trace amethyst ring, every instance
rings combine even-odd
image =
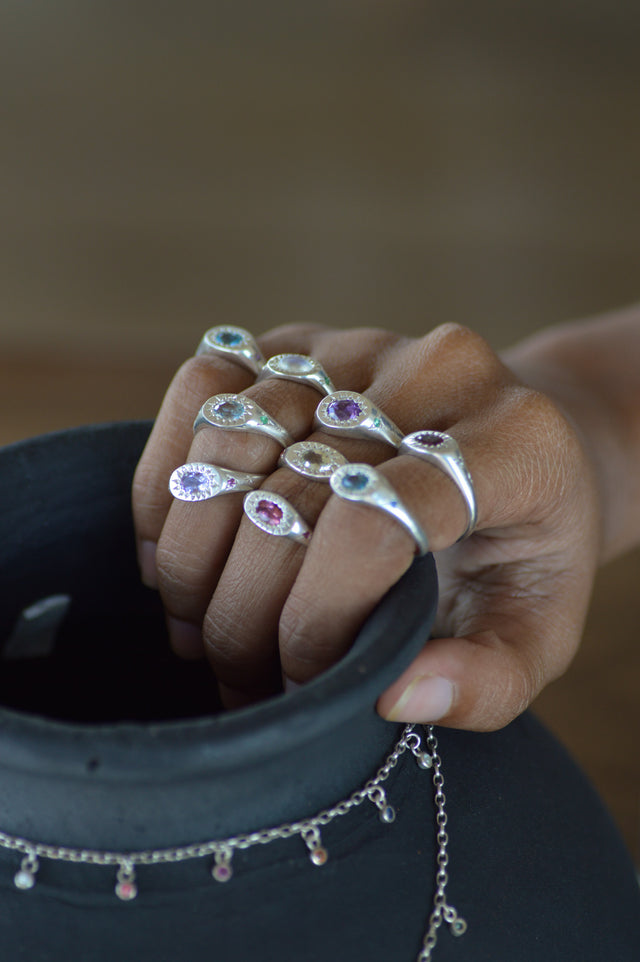
[[[171,475],[169,482],[169,490],[176,499],[187,502],[195,502],[209,500],[223,494],[238,492],[245,492],[253,490],[265,479],[266,475],[234,471],[210,464],[201,462],[191,462],[176,468]]]
[[[458,541],[464,540],[474,531],[477,521],[477,505],[473,482],[457,442],[451,435],[439,431],[424,430],[412,433],[403,439],[398,453],[416,456],[430,463],[445,473],[456,485],[464,500],[468,515],[467,526]]]
[[[293,443],[293,439],[287,430],[258,405],[254,400],[241,394],[220,394],[206,400],[198,414],[193,425],[194,434],[204,427],[218,427],[229,430],[237,430],[266,435],[276,441],[284,448]]]
[[[318,442],[310,441],[302,441],[285,448],[280,456],[279,465],[287,467],[308,478],[318,481],[328,481],[333,472],[339,467],[347,463],[347,459],[342,454],[331,447]]]
[[[320,362],[310,356],[292,353],[275,355],[266,361],[258,376],[257,381],[272,377],[299,382],[314,388],[324,395],[332,394],[335,390],[332,382]]]
[[[339,468],[330,478],[330,484],[334,493],[344,499],[373,507],[386,512],[404,527],[416,543],[416,554],[423,555],[429,551],[429,544],[427,536],[419,523],[401,501],[392,485],[382,474],[370,465],[362,463],[350,463]]]
[[[228,325],[220,325],[208,330],[203,337],[196,351],[196,355],[213,354],[224,357],[248,369],[254,374],[258,374],[265,363],[265,359],[253,336],[244,328]]]
[[[364,396],[355,392],[339,391],[332,394],[320,402],[315,413],[315,425],[325,432],[337,435],[348,433],[355,437],[380,440],[398,448],[404,437],[399,428]]]
[[[244,498],[244,512],[253,523],[264,532],[276,536],[285,537],[303,545],[307,545],[311,537],[312,531],[301,516],[284,497],[276,493],[262,490],[250,491]]]

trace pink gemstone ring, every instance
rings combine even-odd
[[[220,325],[208,330],[203,337],[196,351],[196,355],[214,354],[223,357],[248,369],[254,374],[258,374],[266,360],[251,333],[243,328],[230,325]]]
[[[301,516],[284,497],[276,493],[261,489],[247,493],[244,500],[244,511],[248,518],[259,528],[266,533],[291,539],[300,544],[308,545],[312,533],[310,528]]]
[[[169,482],[169,488],[174,498],[187,502],[195,502],[209,500],[223,494],[239,492],[245,492],[253,490],[263,481],[266,475],[231,470],[207,463],[197,462],[191,462],[178,467],[172,473]]]
[[[318,406],[315,413],[315,425],[325,432],[336,435],[349,433],[353,436],[384,441],[397,449],[404,436],[397,426],[365,396],[354,392],[338,391],[323,399]]]
[[[335,389],[330,378],[319,361],[305,354],[278,354],[268,359],[258,375],[257,382],[272,377],[304,383],[318,390],[321,394],[328,395],[334,393]]]
[[[466,529],[457,540],[462,541],[472,533],[477,523],[477,503],[472,478],[457,442],[452,436],[446,433],[432,430],[421,430],[408,435],[402,440],[398,453],[412,455],[426,461],[442,471],[454,482],[463,497],[468,516]]]

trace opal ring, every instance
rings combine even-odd
[[[254,474],[238,471],[234,471],[210,464],[201,462],[191,462],[176,468],[171,475],[169,482],[169,488],[174,498],[188,502],[194,502],[208,500],[227,493],[252,491],[267,477],[263,474]]]
[[[473,531],[477,522],[477,505],[473,482],[457,442],[451,435],[439,431],[424,430],[410,434],[403,439],[398,453],[416,456],[430,463],[444,472],[456,485],[464,500],[467,511],[467,526],[458,541],[465,540]]]
[[[249,492],[244,498],[244,511],[248,518],[259,528],[266,533],[290,539],[300,544],[307,545],[311,537],[311,530],[302,517],[282,495],[262,489]]]
[[[252,334],[243,328],[229,325],[221,325],[209,329],[204,335],[196,351],[197,356],[205,354],[215,354],[226,358],[248,369],[254,374],[258,374],[266,361]]]
[[[300,354],[279,354],[268,359],[258,375],[257,382],[270,377],[274,377],[306,384],[314,388],[324,395],[334,394],[335,389],[329,377],[320,362],[309,356]]]
[[[319,481],[329,481],[330,477],[337,468],[347,463],[347,459],[339,452],[327,445],[312,441],[302,441],[285,448],[280,456],[279,465],[288,467],[307,478]]]
[[[330,478],[330,485],[335,494],[344,499],[377,508],[386,512],[403,526],[415,541],[417,554],[424,555],[429,549],[428,539],[423,529],[402,502],[390,482],[378,471],[370,465],[361,463],[351,463],[338,468]]]
[[[237,430],[266,435],[276,441],[284,448],[293,443],[293,439],[287,430],[268,414],[252,399],[240,394],[220,394],[210,398],[204,403],[195,420],[193,427],[194,433],[205,427],[218,427],[230,430]]]
[[[341,435],[348,433],[353,436],[383,441],[397,448],[402,441],[403,435],[399,428],[364,396],[355,392],[340,391],[334,393],[321,401],[315,412],[315,425],[330,434]]]

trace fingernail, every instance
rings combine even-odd
[[[201,658],[204,654],[204,647],[200,627],[189,622],[167,615],[166,621],[172,649],[179,657],[190,660]]]
[[[454,691],[453,685],[448,679],[438,676],[417,676],[410,683],[385,717],[390,721],[400,721],[418,723],[429,723],[437,721],[449,712],[452,704]]]
[[[148,540],[144,540],[139,543],[138,552],[138,559],[142,581],[149,588],[157,589],[156,558],[156,543]]]

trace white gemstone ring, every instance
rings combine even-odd
[[[396,448],[400,445],[403,435],[399,428],[364,396],[355,392],[339,391],[323,399],[318,406],[315,413],[315,425],[328,433],[338,435],[349,433],[353,436],[384,441]]]
[[[344,499],[373,507],[385,511],[405,528],[415,541],[417,554],[424,555],[429,549],[428,539],[422,527],[404,505],[391,484],[382,474],[370,465],[362,463],[350,463],[339,468],[330,478],[330,485],[335,494]]]
[[[413,432],[402,440],[398,453],[416,456],[430,463],[444,472],[456,485],[464,500],[468,515],[467,526],[458,541],[464,540],[474,531],[477,521],[477,505],[473,482],[457,442],[451,435],[441,432],[429,430]]]
[[[244,500],[244,512],[253,523],[264,532],[269,534],[288,538],[302,545],[308,545],[312,533],[310,528],[301,516],[284,497],[276,493],[262,490],[248,492]]]
[[[221,325],[209,329],[203,337],[196,351],[197,356],[205,354],[215,354],[226,358],[247,368],[255,374],[259,373],[265,362],[264,356],[250,332],[243,328],[229,325]]]
[[[257,381],[272,377],[304,383],[318,390],[321,394],[328,395],[334,393],[335,389],[329,377],[320,362],[307,355],[291,353],[275,355],[267,360],[258,376]]]
[[[207,400],[199,411],[193,426],[194,433],[205,427],[218,427],[230,430],[238,430],[267,435],[277,442],[284,448],[293,443],[293,439],[287,430],[268,414],[252,399],[240,394],[219,394]]]
[[[329,481],[330,477],[337,468],[347,463],[347,459],[339,452],[327,445],[312,441],[302,441],[294,444],[284,449],[279,460],[279,465],[287,467],[308,478],[319,481]]]
[[[176,468],[171,475],[169,482],[169,488],[174,498],[188,502],[194,502],[208,500],[223,494],[238,492],[245,492],[253,490],[265,479],[266,475],[234,471],[207,463],[199,462],[191,462]]]

